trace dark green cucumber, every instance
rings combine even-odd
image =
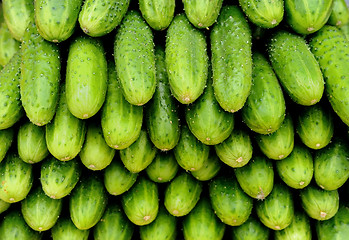
[[[180,139],[173,151],[176,159],[178,163],[183,169],[193,171],[197,170],[202,167],[209,155],[209,151],[210,147],[204,144],[200,141],[192,134],[186,124],[181,127],[181,134]]]
[[[99,176],[94,174],[91,174],[80,180],[72,192],[69,198],[69,210],[71,218],[75,226],[79,229],[83,230],[91,228],[97,224],[101,218],[104,212],[107,205],[108,200],[108,196],[102,181]]]
[[[90,229],[85,230],[81,230],[77,228],[76,227],[70,218],[71,217],[60,217],[56,223],[52,228],[51,231],[51,235],[53,240],[73,240],[71,239],[78,240],[88,240]]]
[[[149,224],[154,221],[158,213],[159,209],[159,197],[158,188],[157,184],[151,181],[145,177],[141,176],[129,191],[128,191],[121,196],[121,201],[122,207],[126,215],[131,222],[136,225],[141,226]]]
[[[122,162],[121,162],[119,158],[115,157],[113,161],[111,163],[104,171],[104,183],[105,187],[109,194],[114,195],[120,195],[129,190],[133,185],[136,181],[138,176],[138,173],[133,173],[126,169]]]
[[[335,190],[339,188],[348,180],[349,176],[349,148],[345,140],[338,137],[326,147],[320,150],[315,152],[314,161],[314,178],[318,186],[326,190]]]
[[[232,236],[232,239],[241,240],[266,240],[270,239],[270,235],[271,230],[265,226],[258,220],[253,216],[251,214],[250,216],[242,225],[233,227],[231,228],[231,232],[230,236]]]
[[[231,134],[226,140],[221,143],[214,146],[218,157],[220,158],[220,160],[229,166],[234,168],[237,167],[241,167],[247,164],[252,157],[253,148],[252,147],[252,143],[249,134],[245,130],[239,129],[234,129]]]
[[[219,104],[216,99],[214,94],[214,90],[212,84],[211,73],[210,75],[207,84],[203,94],[193,103],[186,107],[185,116],[186,121],[188,126],[190,130],[195,136],[198,139],[202,142],[207,145],[215,145],[220,143],[227,139],[233,130],[234,126],[234,116],[232,113],[224,111]]]
[[[197,28],[205,28],[207,29],[216,22],[222,6],[223,0],[183,0],[184,10],[187,17],[190,22]]]
[[[262,201],[258,201],[255,206],[258,217],[263,224],[269,228],[278,231],[287,228],[292,222],[294,215],[294,206],[293,197],[291,192],[289,188],[285,185],[281,183],[276,183],[273,188],[272,192],[267,198]]]
[[[0,65],[5,66],[16,52],[19,51],[20,43],[21,42],[19,42],[13,38],[6,24],[7,23],[2,22],[0,26]]]
[[[300,189],[304,188],[309,185],[313,177],[314,170],[312,154],[308,148],[300,144],[296,144],[293,149],[290,155],[280,161],[276,161],[276,170],[281,179],[291,188]]]
[[[183,234],[185,239],[191,239],[212,240],[219,240],[223,238],[226,226],[216,215],[210,203],[210,199],[206,197],[202,197],[198,202],[194,208],[189,214],[185,216],[182,223],[183,229]]]
[[[167,186],[165,190],[164,204],[168,212],[172,215],[178,217],[186,215],[194,208],[198,201],[199,201],[203,186],[202,182],[197,180],[188,173],[182,172],[176,176]]]
[[[309,218],[304,211],[295,211],[295,213],[292,221],[290,225],[284,229],[279,231],[275,231],[275,240],[311,240],[312,238],[312,232]]]
[[[155,157],[153,161],[151,163],[145,170],[148,176],[152,181],[160,183],[167,182],[171,181],[175,176],[178,172],[179,166],[172,151],[168,152],[162,152],[160,151]]]
[[[241,9],[237,6],[225,6],[222,9],[219,17],[210,34],[212,57],[213,84],[215,96],[218,102],[223,109],[229,112],[235,112],[241,109],[245,103],[250,91],[252,84],[252,55],[251,51],[252,43],[252,37],[250,28]]]
[[[207,181],[213,178],[218,174],[220,170],[222,165],[220,160],[216,154],[213,148],[211,148],[209,156],[204,162],[202,167],[194,171],[191,171],[191,174],[197,179],[201,181]]]
[[[176,1],[174,0],[139,0],[139,8],[141,12],[143,17],[149,25],[149,26],[155,30],[163,30],[167,28],[170,24],[174,16]]]
[[[24,111],[22,105],[20,97],[20,91],[19,84],[21,76],[21,71],[20,67],[21,63],[21,53],[19,50],[11,59],[7,65],[1,70],[0,75],[0,83],[1,81],[0,90],[0,102],[2,103],[0,106],[0,130],[8,128],[12,126],[24,115]]]
[[[255,137],[257,143],[260,149],[269,159],[280,160],[285,158],[292,152],[294,145],[294,128],[292,119],[290,114],[286,114],[285,118],[279,129],[271,134],[267,135],[261,134],[256,134]]]
[[[236,180],[232,177],[228,177],[221,175],[213,179],[209,184],[209,192],[211,204],[213,209],[215,213],[221,221],[230,226],[238,226],[243,224],[249,217],[251,213],[253,205],[253,199],[248,196],[241,188]]]
[[[168,74],[169,82],[173,96],[182,104],[188,104],[194,102],[203,92],[208,76],[208,60],[206,39],[204,33],[192,26],[186,16],[182,13],[175,16],[168,29],[166,35],[166,46],[165,50],[166,54],[166,66]]]
[[[116,70],[125,99],[133,105],[143,105],[151,99],[155,91],[157,82],[156,78],[155,61],[154,46],[153,35],[151,29],[142,17],[139,11],[134,10],[130,10],[125,16],[116,34],[114,45],[114,57],[116,68]]]
[[[43,126],[51,121],[55,113],[57,104],[58,103],[60,82],[61,76],[60,71],[61,67],[59,47],[53,43],[45,41],[38,32],[35,24],[31,21],[24,35],[21,47],[22,54],[21,73],[20,88],[22,105],[30,121],[39,126]]]
[[[284,0],[267,1],[249,0],[239,0],[239,3],[242,9],[247,16],[250,21],[256,25],[265,28],[273,28],[279,25],[279,23],[283,20],[284,16]]]
[[[82,4],[82,0],[65,0],[61,1],[51,0],[34,0],[34,11],[35,21],[39,32],[42,37],[49,41],[56,42],[61,42],[67,39],[73,34],[80,10]]]
[[[87,124],[87,130],[84,144],[79,154],[81,161],[88,169],[95,170],[101,170],[107,167],[111,162],[115,154],[116,150],[108,146],[104,139],[102,129],[99,123],[98,124],[92,121]]]
[[[79,164],[78,159],[74,159],[70,161],[61,161],[51,156],[44,161],[41,166],[40,175],[40,181],[45,194],[51,198],[56,199],[60,199],[70,194],[73,189],[77,184],[81,174],[81,168]]]
[[[155,220],[151,223],[147,225],[141,226],[139,229],[140,239],[143,240],[175,240],[178,234],[177,233],[177,218],[168,213],[167,209],[162,205],[160,205],[159,210],[159,211]]]
[[[242,110],[242,120],[251,130],[260,134],[269,134],[275,132],[281,125],[285,117],[286,106],[284,96],[280,85],[276,76],[266,58],[259,52],[254,52],[253,55],[252,85],[251,92]]]
[[[308,45],[304,39],[299,36],[286,31],[280,30],[275,33],[270,40],[268,46],[268,53],[273,68],[280,81],[283,88],[293,101],[298,104],[308,106],[316,104],[322,97],[324,89],[324,81],[320,67],[314,56],[310,50]]]
[[[343,122],[349,125],[349,100],[347,97],[347,90],[349,87],[349,68],[347,67],[349,63],[349,41],[339,29],[333,26],[326,25],[311,37],[309,44],[310,48],[318,62],[325,78],[326,86],[325,90],[329,101],[333,109]]]
[[[286,18],[285,16],[286,21],[291,28],[296,32],[300,34],[307,35],[313,33],[317,31],[325,25],[329,18],[331,14],[332,10],[332,6],[333,0],[329,0],[325,1],[321,0],[285,0],[285,12]]]
[[[147,105],[146,112],[146,123],[148,131],[149,136],[154,145],[162,151],[166,151],[174,148],[179,140],[180,134],[180,130],[179,119],[177,109],[178,107],[171,93],[166,70],[165,59],[165,53],[163,48],[156,46],[155,49],[156,70],[156,74],[157,84],[155,92],[152,98]]]
[[[26,162],[31,164],[36,163],[41,161],[48,156],[49,152],[47,148],[45,136],[45,128],[36,125],[28,121],[19,127],[17,138],[17,145],[18,153],[21,159]]]
[[[0,199],[0,214],[4,212],[8,209],[9,209],[9,208],[11,205],[11,203],[6,202]]]
[[[274,184],[274,172],[272,162],[263,155],[254,155],[247,165],[238,168],[234,168],[236,177],[239,184],[245,193],[246,193],[251,197],[260,200],[264,200],[271,192],[273,188]]]
[[[301,190],[300,195],[301,203],[304,210],[308,216],[312,218],[320,221],[327,220],[333,217],[337,213],[339,206],[339,195],[337,190],[332,190],[330,191],[324,190],[315,185],[311,184],[305,188]]]
[[[341,26],[348,23],[349,21],[349,9],[346,1],[344,0],[333,0],[333,3],[332,10],[327,23],[334,26]]]
[[[118,26],[121,22],[128,9],[131,0],[113,0],[109,1],[101,0],[85,0],[80,11],[78,20],[81,28],[87,35],[94,37],[99,37],[105,35],[109,33]]]
[[[75,117],[82,119],[86,119],[91,117],[97,113],[104,103],[107,89],[108,74],[107,73],[107,63],[104,48],[100,39],[92,38],[84,36],[80,36],[75,38],[70,45],[67,63],[66,76],[66,97],[69,110]]]
[[[80,151],[83,145],[85,139],[86,129],[86,123],[82,120],[72,115],[68,108],[66,97],[65,85],[61,84],[60,97],[56,113],[53,119],[50,123],[46,125],[46,141],[49,152],[56,158],[62,161],[67,161],[72,159],[76,157]]]
[[[0,150],[0,163],[5,158],[6,154],[11,146],[13,141],[15,132],[14,128],[6,128],[8,129],[0,130],[0,143],[1,141]]]
[[[22,201],[28,194],[32,186],[33,182],[33,170],[32,165],[28,164],[21,160],[17,154],[11,152],[6,155],[5,159],[1,162],[0,167],[0,199],[6,202],[11,203]]]
[[[40,185],[32,190],[28,195],[21,203],[21,211],[26,222],[33,230],[38,231],[45,231],[53,227],[57,221],[61,213],[62,207],[62,199],[53,199],[46,195],[42,189]]]
[[[114,149],[123,149],[128,147],[135,141],[136,141],[140,133],[143,121],[143,107],[132,105],[124,98],[116,72],[114,63],[110,61],[108,63],[108,83],[106,99],[101,111],[101,124],[103,132],[103,135],[107,144]]]
[[[134,230],[134,226],[128,219],[124,213],[119,203],[115,202],[108,204],[101,219],[100,220],[93,229],[93,235],[95,240],[131,240],[133,235]]]

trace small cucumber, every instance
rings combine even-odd
[[[151,163],[145,170],[149,178],[153,181],[158,183],[169,182],[175,177],[178,171],[179,167],[179,166],[172,151],[168,152],[162,152],[160,151],[155,157],[153,161]]]
[[[81,230],[77,228],[76,227],[70,218],[71,217],[60,217],[57,221],[55,225],[51,228],[51,235],[53,240],[72,240],[70,239],[79,240],[88,240],[90,229],[85,230]]]
[[[334,26],[341,26],[345,24],[349,23],[349,9],[347,4],[349,4],[344,0],[333,0],[333,5],[331,13],[327,23]]]
[[[12,144],[14,138],[15,132],[14,128],[6,128],[8,129],[0,130],[0,143],[1,141],[0,148],[0,164],[5,157]]]
[[[152,28],[159,31],[164,30],[169,26],[174,16],[176,1],[174,0],[139,0],[139,8],[141,12],[143,17],[149,25]]]
[[[250,216],[242,225],[238,226],[232,227],[230,236],[232,236],[232,239],[241,240],[266,240],[270,239],[271,231],[270,229],[265,226],[255,217],[251,214]]]
[[[13,38],[6,24],[7,23],[2,22],[0,26],[0,65],[4,66],[9,62],[12,57],[20,48],[20,42],[19,42]]]
[[[209,157],[207,158],[202,167],[194,171],[191,171],[191,173],[194,177],[200,181],[206,181],[210,180],[216,176],[219,172],[222,166],[220,159],[218,157],[215,152],[213,148],[211,148],[210,151]]]
[[[294,239],[307,240],[311,240],[312,238],[312,231],[309,218],[304,211],[295,211],[295,213],[293,219],[291,223],[288,227],[284,229],[279,231],[275,231],[275,240],[289,240]]]

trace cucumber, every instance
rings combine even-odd
[[[183,0],[184,10],[187,17],[190,22],[197,28],[204,28],[208,29],[209,27],[215,23],[218,17],[222,6],[223,0]]]
[[[267,28],[273,28],[279,25],[282,20],[283,20],[284,16],[284,0],[269,1],[247,0],[239,0],[239,4],[246,15],[251,22],[260,27]]]
[[[333,5],[331,13],[327,23],[334,26],[341,26],[345,24],[349,23],[349,9],[345,0],[333,0]]]
[[[220,106],[215,97],[211,77],[209,77],[206,87],[203,94],[193,103],[186,107],[185,116],[186,121],[190,130],[195,136],[198,139],[202,142],[207,145],[215,145],[220,143],[227,139],[233,130],[234,126],[234,116],[232,113],[224,111]]]
[[[28,195],[21,203],[21,211],[26,222],[33,230],[38,231],[45,231],[53,227],[57,221],[61,213],[62,209],[62,203],[63,205],[62,199],[53,199],[47,196],[42,189],[40,185],[32,190]]]
[[[218,174],[220,170],[222,165],[220,160],[213,149],[211,149],[210,152],[209,156],[204,163],[202,167],[194,171],[191,171],[191,174],[197,179],[201,181],[207,181],[213,178]]]
[[[293,101],[298,104],[308,106],[316,104],[322,97],[324,90],[324,79],[319,65],[305,40],[299,36],[283,30],[279,30],[271,38],[268,44],[268,52],[270,61],[275,72],[278,77],[283,88]]]
[[[274,184],[274,172],[272,162],[264,156],[256,154],[258,155],[253,156],[249,163],[242,167],[238,168],[234,168],[236,177],[239,184],[245,193],[251,197],[260,200],[264,200],[271,192],[273,188]]]
[[[285,118],[278,130],[268,135],[260,134],[256,134],[255,137],[257,144],[259,148],[263,153],[265,155],[270,159],[276,160],[280,160],[286,158],[292,151],[294,147],[294,127],[292,117],[288,112],[285,117]]]
[[[316,32],[324,26],[328,20],[331,14],[334,0],[329,0],[325,1],[321,0],[285,0],[285,20],[292,29],[299,34],[306,35]]]
[[[48,196],[53,199],[60,199],[64,197],[69,195],[74,188],[78,182],[81,175],[81,167],[78,161],[78,159],[74,159],[70,161],[61,161],[51,156],[44,160],[41,166],[40,173],[40,182],[44,192]]]
[[[133,105],[126,101],[121,90],[119,81],[116,72],[114,62],[108,61],[108,83],[106,99],[101,111],[101,124],[103,132],[103,135],[107,144],[114,149],[123,149],[129,147],[139,136],[143,121],[143,107]]]
[[[132,188],[121,196],[121,201],[122,207],[126,215],[130,221],[134,224],[139,226],[143,226],[149,224],[154,221],[158,213],[159,209],[159,197],[158,188],[157,184],[149,180],[146,177],[142,176],[138,178],[136,183],[132,187]]]
[[[150,27],[146,24],[139,11],[133,10],[129,10],[125,16],[120,26],[117,31],[114,43],[114,57],[117,75],[125,98],[130,104],[141,106],[148,102],[154,94],[157,82],[156,77],[155,63],[154,44],[153,35]]]
[[[185,216],[182,223],[184,239],[192,239],[213,240],[219,240],[223,238],[226,226],[216,215],[211,205],[209,198],[205,197],[201,197],[200,199],[194,208],[189,214]]]
[[[286,106],[284,96],[280,85],[276,76],[266,58],[259,52],[254,52],[252,56],[253,60],[252,79],[253,84],[252,85],[251,91],[243,108],[242,109],[242,120],[251,130],[260,134],[269,134],[275,132],[281,125],[285,117]]]
[[[258,217],[263,224],[269,228],[277,231],[282,230],[286,228],[291,224],[294,217],[294,206],[293,197],[291,192],[289,188],[285,185],[281,183],[276,183],[273,188],[272,192],[266,199],[262,201],[258,201],[255,206]]]
[[[61,42],[67,40],[73,33],[75,29],[76,24],[82,3],[82,0],[66,0],[62,1],[48,0],[34,0],[34,13],[36,25],[39,32],[42,37],[48,41],[55,42]]]
[[[223,175],[220,175],[212,180],[209,184],[209,192],[211,204],[213,209],[215,213],[222,222],[230,226],[239,226],[243,224],[249,217],[251,213],[253,205],[253,199],[248,196],[241,188],[235,178],[231,177],[227,177]]]
[[[309,185],[313,177],[314,170],[312,154],[308,148],[303,145],[296,143],[291,154],[282,160],[276,162],[275,167],[276,165],[276,170],[281,179],[291,188],[300,189],[304,188]]]
[[[169,82],[173,96],[182,104],[188,104],[194,102],[203,92],[208,76],[208,64],[207,45],[204,33],[192,26],[186,16],[182,13],[175,16],[168,29],[166,35],[166,45],[165,49],[166,57],[165,59]]]
[[[235,226],[231,228],[231,232],[230,236],[232,236],[232,239],[241,240],[266,240],[270,239],[270,229],[263,225],[257,218],[252,215],[250,215],[250,216],[243,224],[239,226]]]
[[[66,97],[69,110],[75,117],[82,119],[86,119],[95,115],[103,105],[107,89],[108,74],[107,73],[107,62],[104,48],[100,39],[92,38],[84,36],[78,36],[70,43],[67,63],[66,76]]]
[[[348,180],[349,176],[349,149],[344,139],[338,137],[326,147],[320,150],[315,152],[314,161],[314,178],[317,185],[326,190],[334,190],[338,189]]]
[[[168,184],[165,190],[164,200],[164,204],[168,212],[172,215],[178,217],[187,215],[195,206],[199,200],[203,187],[203,183],[197,180],[188,173],[182,171]]]
[[[180,134],[180,125],[178,113],[178,106],[171,94],[168,78],[166,70],[165,59],[165,53],[163,47],[156,46],[155,48],[156,74],[157,84],[155,92],[152,98],[147,104],[145,113],[146,115],[146,123],[149,136],[154,145],[159,149],[163,151],[167,151],[173,149],[177,144],[179,140]]]
[[[0,83],[1,81],[0,90],[0,100],[3,104],[0,105],[0,130],[9,128],[15,124],[24,114],[24,112],[20,98],[20,91],[19,84],[21,76],[21,71],[20,67],[21,63],[21,53],[19,50],[11,59],[7,65],[1,70],[0,75]]]
[[[0,199],[6,202],[11,203],[19,202],[23,200],[28,194],[32,186],[33,182],[33,170],[32,165],[28,164],[21,160],[17,154],[11,152],[6,155],[5,159],[1,162],[0,167],[0,182],[3,184],[0,184]]]
[[[20,48],[20,42],[19,42],[13,38],[6,24],[7,23],[2,22],[0,26],[0,65],[4,66],[9,62],[12,57]]]
[[[349,41],[339,29],[333,26],[326,25],[311,37],[309,44],[311,50],[317,60],[318,61],[324,76],[326,83],[326,87],[325,91],[328,99],[334,111],[346,125],[349,125],[349,101],[346,96],[347,96],[346,88],[349,88],[349,68],[347,67],[349,62]]]
[[[138,173],[133,173],[126,169],[122,162],[116,156],[109,166],[105,168],[104,173],[104,183],[105,187],[109,194],[114,195],[120,195],[129,190],[133,185],[136,181],[138,176]]]
[[[61,75],[60,72],[61,67],[59,47],[53,43],[45,41],[38,32],[35,24],[32,21],[28,26],[23,38],[24,39],[21,46],[22,55],[21,72],[20,89],[22,105],[30,121],[39,126],[45,125],[51,121],[55,113],[58,101]]]
[[[96,225],[93,229],[93,235],[95,240],[102,240],[106,239],[113,240],[131,240],[133,235],[134,229],[134,225],[128,220],[121,207],[119,203],[114,202],[109,204],[108,204],[100,221]]]
[[[55,225],[51,228],[51,235],[53,240],[72,240],[70,239],[79,240],[86,240],[88,239],[90,230],[89,229],[85,230],[81,230],[75,227],[75,226],[70,217],[60,217],[57,221]]]
[[[143,17],[149,25],[152,28],[159,31],[164,30],[169,26],[174,16],[176,1],[174,0],[139,0],[139,8],[141,12]]]
[[[155,157],[153,161],[151,163],[145,170],[148,176],[153,182],[162,183],[171,181],[176,175],[178,171],[179,167],[179,166],[172,151],[168,152],[162,152],[160,151]]]
[[[121,22],[128,9],[131,0],[113,0],[109,1],[101,0],[85,0],[80,11],[78,20],[81,28],[87,35],[94,37],[98,37],[103,36],[109,33],[118,26]]]
[[[101,126],[95,122],[93,120],[87,124],[87,130],[84,144],[79,154],[81,161],[88,169],[95,170],[101,170],[107,167],[111,162],[115,154],[116,150],[108,146],[104,139]]]
[[[12,144],[14,137],[15,132],[14,128],[6,128],[8,129],[0,130],[0,143],[1,141],[0,150],[0,164],[5,157],[8,151]]]
[[[341,31],[345,34],[346,37],[349,41],[349,23],[345,24],[339,27]]]
[[[89,174],[89,175],[81,179],[72,192],[69,198],[69,210],[71,218],[74,224],[78,229],[83,230],[90,229],[98,223],[102,216],[104,212],[107,205],[108,200],[108,196],[101,179],[98,175],[94,174]]]
[[[0,214],[4,212],[8,209],[9,209],[9,208],[11,205],[11,203],[6,202],[0,199]]]
[[[83,145],[85,139],[86,129],[86,123],[82,120],[72,115],[68,108],[67,104],[65,86],[63,83],[60,87],[60,97],[56,113],[53,119],[50,123],[46,125],[46,141],[47,147],[50,153],[56,158],[62,161],[67,161],[72,159],[76,157],[80,151]]]
[[[34,164],[39,162],[46,158],[49,154],[46,143],[45,134],[45,128],[36,125],[28,121],[24,122],[19,128],[17,136],[17,148],[19,156],[22,160],[28,163]]]

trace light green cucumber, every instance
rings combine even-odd
[[[9,62],[12,57],[20,48],[20,42],[14,39],[11,34],[5,22],[2,22],[0,26],[0,65],[4,66]]]
[[[220,159],[218,157],[215,152],[213,148],[211,148],[209,156],[204,162],[203,166],[200,168],[194,171],[191,171],[191,174],[197,179],[201,181],[206,181],[210,180],[216,176],[219,172],[222,166]]]
[[[152,181],[160,183],[167,182],[171,181],[175,176],[178,172],[179,166],[172,151],[168,152],[165,152],[159,151],[152,162],[151,163],[145,170],[148,176]]]
[[[174,0],[139,0],[139,8],[141,12],[143,17],[149,25],[152,28],[159,31],[164,30],[169,26],[174,16],[176,1]]]
[[[345,24],[343,24],[340,28],[340,29],[345,35],[348,40],[349,40],[349,23]]]
[[[9,209],[9,208],[11,205],[11,203],[6,202],[0,199],[0,214],[4,212],[8,209]]]
[[[0,149],[0,164],[5,157],[12,144],[13,140],[14,140],[15,130],[14,128],[9,128],[1,130],[0,131],[0,143],[1,141]]]
[[[251,214],[249,218],[241,225],[239,226],[235,226],[231,228],[231,232],[230,236],[232,236],[232,239],[241,240],[266,240],[270,239],[271,231],[270,229],[265,226],[260,222],[258,218],[255,217]]]
[[[344,0],[333,0],[333,4],[331,13],[327,23],[334,26],[341,26],[345,24],[349,23],[349,9],[347,4],[349,4]]]
[[[294,215],[293,219],[290,225],[284,229],[279,231],[275,231],[275,240],[311,240],[312,238],[312,232],[309,218],[306,214],[305,212],[297,210]]]
[[[76,227],[72,221],[68,215],[68,217],[64,216],[59,218],[56,223],[51,229],[51,235],[53,240],[72,240],[70,239],[79,240],[88,240],[90,229],[85,230],[81,230],[77,228]]]

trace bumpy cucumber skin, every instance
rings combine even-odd
[[[195,27],[200,28],[207,28],[207,29],[212,25],[214,24],[217,19],[220,12],[222,6],[223,0],[183,0],[184,10],[186,15],[188,19]]]
[[[348,23],[349,23],[349,9],[345,0],[333,0],[333,6],[332,11],[328,20],[327,24],[329,24],[335,26],[342,26]]]
[[[1,84],[0,89],[0,99],[1,103],[0,112],[0,130],[9,128],[15,124],[24,114],[24,112],[20,98],[20,90],[19,86],[21,75],[21,53],[19,50],[11,59],[9,63],[1,70],[0,75],[0,80]]]
[[[271,67],[265,57],[260,52],[253,52],[253,65],[252,76],[253,82],[250,94],[242,110],[242,119],[244,122],[251,130],[260,134],[269,134],[275,132],[281,125],[285,117],[286,105],[282,90],[277,78]]]
[[[0,130],[0,143],[1,141],[0,150],[0,163],[5,158],[6,154],[11,146],[13,141],[15,132],[14,128],[6,128],[8,129]]]
[[[166,40],[166,46],[165,50],[166,54],[166,59],[165,57],[167,71],[172,94],[181,104],[188,104],[194,102],[203,92],[208,76],[208,64],[207,45],[204,33],[192,26],[187,18],[184,14],[179,14],[174,17],[167,31]]]
[[[148,176],[152,181],[160,183],[167,182],[171,181],[176,175],[178,171],[179,167],[179,166],[176,160],[172,151],[168,152],[160,152],[162,151],[158,152],[154,159],[151,163],[145,170]]]
[[[81,28],[87,35],[94,37],[98,37],[103,36],[109,33],[118,26],[121,22],[128,9],[131,0],[113,0],[109,1],[103,0],[86,0],[83,5],[79,14],[78,20]]]
[[[81,230],[77,228],[76,227],[70,218],[71,217],[65,217],[61,216],[51,230],[51,235],[53,240],[69,240],[73,239],[80,240],[88,240],[89,235],[90,231],[89,229],[85,230]]]
[[[19,51],[20,47],[20,42],[14,39],[8,29],[7,25],[3,22],[0,27],[0,65],[5,66],[10,60],[17,51]]]
[[[156,67],[156,72],[157,84],[155,92],[152,98],[148,103],[146,107],[146,123],[148,131],[149,136],[154,145],[159,149],[163,151],[167,151],[173,149],[177,144],[179,140],[180,134],[180,124],[177,110],[178,108],[174,98],[172,97],[169,84],[166,70],[165,59],[165,53],[163,48],[157,46],[155,49]]]
[[[349,70],[348,66],[349,62],[349,41],[339,29],[333,26],[326,25],[311,37],[309,44],[312,52],[319,63],[321,69],[326,83],[326,90],[327,97],[333,109],[346,125],[349,125],[349,102],[347,90],[349,87]]]
[[[153,34],[150,27],[146,23],[139,12],[135,10],[130,10],[125,16],[116,34],[114,45],[114,57],[116,68],[116,70],[125,99],[133,105],[143,105],[151,99],[155,91],[156,85],[157,84],[156,79],[155,60]]]
[[[108,75],[107,71],[107,61],[105,55],[104,48],[100,39],[97,39],[84,36],[79,36],[73,40],[69,48],[66,73],[66,95],[69,111],[76,117],[82,119],[86,119],[95,115],[100,109],[104,103],[107,90]]]
[[[302,211],[295,211],[295,213],[293,219],[291,223],[288,227],[284,229],[279,231],[275,231],[275,240],[294,239],[311,240],[312,238],[312,232],[309,217]]]
[[[317,31],[325,25],[329,18],[331,14],[332,10],[332,6],[333,0],[298,0],[285,0],[285,9],[286,21],[291,27],[294,31],[298,33],[303,35],[307,35],[313,33]]]
[[[282,0],[269,1],[247,0],[239,0],[239,3],[242,9],[247,16],[249,20],[258,26],[265,28],[273,28],[279,25],[279,23],[283,20],[284,16],[284,1]]]
[[[212,29],[210,36],[211,42],[212,60],[213,84],[215,96],[221,107],[228,112],[235,112],[241,109],[245,103],[251,89],[252,83],[252,56],[251,49],[252,45],[251,40],[252,40],[251,31],[243,13],[238,6],[226,6],[223,7],[216,23]]]
[[[53,42],[61,42],[68,39],[74,32],[79,13],[81,8],[82,0],[65,0],[61,1],[51,0],[34,0],[34,13],[36,25],[39,32],[42,37],[47,40]]]
[[[143,107],[130,104],[124,97],[121,89],[119,80],[117,76],[114,63],[108,61],[108,83],[106,99],[101,111],[101,123],[103,134],[107,144],[112,148],[121,150],[126,148],[136,141],[140,133],[143,121]]]
[[[18,41],[22,41],[27,27],[30,22],[34,22],[34,0],[3,0],[2,2],[4,17],[6,23],[13,37]]]
[[[271,230],[265,226],[258,220],[253,216],[251,214],[250,216],[242,225],[233,227],[231,231],[231,232],[232,239],[241,240],[268,240],[271,234],[270,235]]]
[[[324,90],[324,80],[319,64],[310,50],[308,45],[304,39],[294,34],[280,30],[273,35],[268,44],[268,53],[273,68],[280,81],[283,88],[293,101],[298,104],[308,106],[316,104],[322,97]]]
[[[143,17],[149,25],[152,28],[159,31],[164,30],[169,26],[174,16],[176,1],[174,0],[139,0],[139,8],[141,12]]]
[[[39,126],[45,125],[51,121],[55,113],[58,101],[60,81],[61,76],[60,73],[61,67],[59,47],[53,43],[45,41],[38,32],[35,24],[31,21],[25,33],[21,48],[22,54],[21,73],[20,88],[22,104],[27,116],[31,122]]]

